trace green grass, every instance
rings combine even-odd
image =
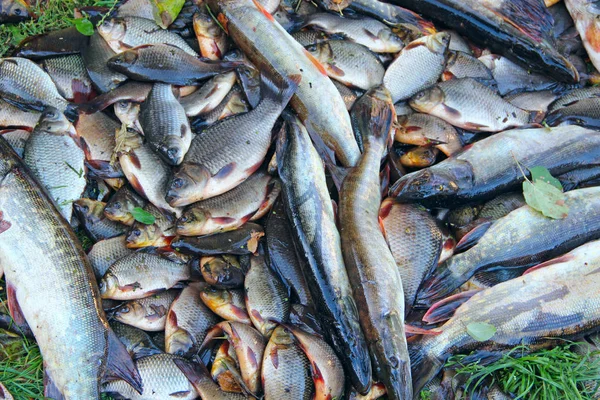
[[[568,343],[557,347],[528,354],[526,346],[519,346],[507,353],[498,361],[486,366],[475,363],[463,365],[462,361],[466,356],[453,356],[446,366],[456,369],[458,374],[463,374],[467,377],[466,388],[467,394],[485,382],[491,384],[496,383],[506,393],[512,393],[519,399],[580,399],[584,400],[593,399],[593,395],[600,384],[600,351],[579,343]]]

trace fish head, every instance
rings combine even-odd
[[[182,215],[177,221],[176,229],[178,234],[186,236],[191,236],[198,235],[202,234],[203,228],[207,222],[211,215],[206,211],[200,208],[193,207],[188,209],[184,211]]]
[[[295,341],[293,336],[291,332],[286,328],[280,325],[273,331],[269,340],[278,345],[285,347],[293,345]]]
[[[114,104],[114,110],[115,114],[120,121],[124,124],[128,126],[133,125],[138,118],[139,113],[140,109],[140,104],[128,101],[120,101]]]
[[[108,271],[98,284],[99,290],[102,298],[107,299],[111,298],[118,290],[119,282],[116,276],[109,271]]]
[[[173,165],[177,165],[181,164],[185,155],[185,146],[183,142],[182,137],[178,136],[168,135],[163,142],[159,144],[158,150],[163,156],[169,164]],[[181,133],[182,135],[186,135],[187,129],[186,131]],[[182,131],[184,130],[182,127]]]
[[[400,51],[404,47],[404,43],[401,38],[401,37],[392,32],[392,30],[387,29],[383,29],[378,32],[377,36],[381,39],[383,43],[388,43],[387,47],[394,52]]]
[[[0,2],[0,20],[9,21],[19,21],[25,19],[29,17],[29,11],[27,6],[24,1],[20,0],[13,0],[15,1]]]
[[[185,357],[187,355],[193,350],[194,345],[194,341],[191,335],[184,329],[178,328],[166,339],[166,345],[165,349],[167,353],[176,355],[177,356]]]
[[[214,309],[222,307],[227,305],[231,303],[230,294],[227,290],[221,290],[208,286],[203,288],[200,294],[203,301],[209,308]]]
[[[221,33],[221,28],[214,21],[210,15],[206,13],[195,13],[193,17],[193,26],[195,34],[200,37],[211,39],[218,37]]]
[[[112,18],[104,21],[98,28],[99,33],[107,42],[112,41],[118,41],[122,40],[125,36],[126,30],[126,25],[124,20],[119,18]]]
[[[222,255],[220,256],[205,256],[200,259],[200,271],[205,280],[208,284],[216,286],[220,288],[229,287],[238,287],[243,285],[244,277],[239,261],[235,256]]]
[[[64,114],[60,111],[54,107],[49,106],[43,112],[38,123],[37,128],[45,132],[52,133],[62,133],[70,129],[70,123]]]
[[[131,301],[119,307],[113,312],[113,316],[117,321],[128,324],[132,324],[145,318],[146,316],[146,310],[139,302],[135,301]]]
[[[105,203],[86,198],[82,198],[77,200],[73,203],[74,210],[82,217],[86,220],[93,223],[100,221],[103,215]]]
[[[206,168],[200,165],[188,163],[181,166],[177,172],[172,177],[167,186],[167,190],[166,201],[173,207],[178,207],[193,203],[202,199],[203,189],[207,184],[210,177],[210,174]]]
[[[130,49],[122,52],[112,57],[107,61],[107,65],[111,68],[118,71],[125,71],[135,65],[139,57],[138,51],[134,49]]]
[[[132,248],[140,248],[144,247],[153,246],[162,236],[162,230],[158,228],[156,224],[147,225],[139,223],[134,223],[126,238],[127,243],[127,247]]]
[[[432,52],[438,54],[445,53],[448,49],[451,38],[451,35],[447,32],[441,32],[436,34],[427,36],[425,39],[427,48]]]
[[[104,214],[111,220],[115,221],[120,222],[126,225],[130,225],[133,223],[134,219],[132,215],[129,211],[129,207],[125,204],[126,200],[119,199],[112,202],[106,206],[104,210]]]
[[[436,107],[444,103],[445,99],[445,95],[442,89],[437,86],[434,86],[430,88],[422,91],[417,94],[410,99],[409,103],[411,107],[420,112],[425,113],[429,113]]]

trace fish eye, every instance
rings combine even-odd
[[[98,285],[99,289],[102,290],[104,289],[105,285],[106,284],[102,281],[100,281]]]
[[[180,219],[180,222],[184,223],[188,222],[188,218],[186,216],[182,216]]]
[[[183,187],[184,183],[183,179],[179,178],[176,178],[173,182],[173,187],[177,189]]]
[[[128,313],[130,310],[128,306],[123,306],[120,310],[119,308],[119,313]]]
[[[14,11],[15,15],[19,16],[17,15],[21,15],[21,9],[17,9]]]
[[[115,202],[113,205],[114,208],[118,210],[122,208],[120,207],[122,207],[120,202]]]
[[[141,235],[141,231],[139,229],[135,229],[132,233],[136,236],[140,236]]]

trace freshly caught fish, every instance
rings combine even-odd
[[[22,158],[24,151],[26,143],[32,132],[26,130],[20,129],[9,129],[7,130],[0,130],[0,134],[7,142],[17,155]]]
[[[465,38],[464,38],[455,31],[453,30],[445,30],[445,32],[449,33],[451,37],[449,47],[449,51],[459,51],[469,55],[473,55],[473,51],[472,51],[471,47]]]
[[[235,351],[238,360],[243,381],[250,393],[255,396],[259,395],[262,391],[260,375],[263,357],[267,341],[257,330],[248,325],[237,322],[224,321],[217,324],[208,334],[203,344],[203,348],[216,338],[225,335]]]
[[[193,385],[197,392],[202,398],[214,400],[246,400],[247,396],[237,393],[228,393],[223,391],[218,384],[214,382],[205,366],[203,364],[195,363],[191,363],[182,359],[177,359],[175,363]]]
[[[116,335],[126,348],[134,360],[144,357],[162,353],[162,350],[158,347],[156,345],[148,334],[142,330],[126,324],[111,320],[110,325]]]
[[[78,110],[84,113],[90,114],[101,111],[114,104],[121,101],[129,101],[139,103],[143,102],[154,85],[148,83],[129,81],[114,89],[100,95],[88,103],[77,105]]]
[[[490,48],[493,52],[504,55],[537,72],[546,74],[557,80],[568,83],[575,83],[580,79],[575,67],[554,48],[552,34],[552,16],[541,1],[524,0],[491,2],[476,0],[427,0],[416,2],[409,0],[393,0],[392,3],[402,6],[441,23],[459,33],[483,48]]]
[[[578,169],[562,174],[557,177],[561,183],[565,191],[572,190],[576,188],[586,187],[583,185],[590,184],[591,186],[595,186],[593,182],[600,178],[600,166],[594,165],[586,167]]]
[[[342,40],[329,40],[307,47],[307,49],[321,64],[325,69],[329,77],[349,86],[355,87],[363,90],[367,90],[374,86],[381,84],[384,76],[385,70],[378,58],[366,47],[350,41]]]
[[[146,201],[138,195],[135,192],[130,186],[126,185],[118,190],[108,201],[104,209],[104,213],[109,219],[131,227],[134,224],[135,220],[131,213],[134,208],[142,208],[146,206]]]
[[[153,11],[153,7],[151,1],[147,0],[125,0],[117,9],[117,16],[120,17],[129,17],[127,16],[138,17],[153,20],[154,16]]]
[[[536,111],[546,113],[550,104],[551,104],[559,97],[550,90],[545,91],[527,92],[511,94],[504,97],[504,99],[519,108],[529,111]]]
[[[23,0],[0,0],[0,23],[15,22],[19,22],[27,19],[30,17],[27,5]]]
[[[359,96],[351,89],[345,85],[337,81],[333,81],[334,85],[338,90],[346,106],[347,110],[350,111],[353,105]]]
[[[112,221],[105,217],[104,210],[106,203],[85,198],[81,198],[73,203],[73,208],[85,230],[92,240],[97,241],[119,236],[124,234],[126,230],[126,226],[116,222]]]
[[[218,105],[222,103],[235,84],[236,78],[235,72],[227,72],[216,76],[204,84],[197,90],[191,94],[182,98],[179,100],[184,109],[188,117],[192,117],[200,115],[204,115],[215,109]]]
[[[265,400],[293,399],[302,400],[307,400],[312,399],[314,387],[309,369],[310,362],[304,353],[295,342],[295,337],[289,330],[282,326],[278,326],[273,332],[265,349],[262,365],[262,383],[264,390],[264,396]]]
[[[600,201],[600,188],[595,187],[565,192],[565,203],[569,208],[569,213],[565,218],[556,220],[545,217],[540,213],[528,206],[521,207],[498,220],[484,233],[475,246],[463,253],[458,254],[437,268],[423,283],[417,296],[417,303],[429,305],[433,300],[445,297],[469,279],[475,272],[490,269],[513,269],[530,267],[566,252],[586,242],[600,237],[600,219],[596,208]],[[498,248],[498,243],[502,243],[503,252],[496,252],[489,249]]]
[[[140,373],[144,388],[140,395],[133,390],[127,383],[121,380],[114,381],[104,385],[103,392],[107,393],[118,394],[130,400],[145,400],[149,399],[162,400],[192,400],[198,398],[198,393],[186,377],[174,363],[182,358],[167,354],[158,354],[142,358],[137,361],[136,365]]]
[[[363,395],[359,394],[353,387],[348,396],[348,400],[374,400],[378,399],[382,397],[386,394],[386,390],[385,386],[381,383],[377,382],[372,385],[371,388],[367,394]]]
[[[179,165],[183,160],[190,146],[192,139],[192,134],[186,114],[184,109],[173,94],[171,85],[159,83],[155,83],[147,98],[141,106],[139,117],[140,124],[143,130],[145,139],[151,148],[160,155],[164,161],[171,165]]]
[[[409,150],[400,157],[400,162],[404,167],[411,168],[421,168],[428,167],[434,164],[437,158],[439,151],[437,148],[431,147],[417,147]]]
[[[365,17],[355,18],[344,18],[338,15],[327,13],[316,13],[308,16],[302,21],[301,27],[305,27],[309,26],[314,29],[320,30],[331,35],[339,35],[347,39],[367,47],[372,51],[378,53],[395,53],[400,51],[405,46],[400,38],[392,32],[391,28],[380,22],[374,19]]]
[[[504,57],[493,54],[489,54],[480,57],[479,60],[485,64],[492,73],[499,92],[503,96],[512,92],[527,91],[534,91],[555,89],[561,87],[560,83],[540,73],[532,73],[527,69],[516,64]]]
[[[410,99],[410,104],[415,110],[438,117],[455,126],[465,129],[484,132],[499,132],[511,128],[522,127],[534,122],[541,116],[536,112],[529,112],[518,108],[501,98],[498,94],[488,87],[471,78],[455,79],[440,83],[419,93]]]
[[[65,99],[76,103],[85,102],[90,99],[93,90],[91,81],[88,75],[81,55],[76,54],[57,57],[49,58],[42,61],[42,66],[54,82],[58,91]]]
[[[134,252],[126,246],[126,239],[125,235],[99,241],[94,244],[87,255],[97,280],[99,280],[103,277],[110,266],[118,260]]]
[[[289,296],[285,287],[278,276],[271,270],[263,256],[251,256],[250,268],[246,274],[244,283],[246,308],[253,325],[266,337],[269,337],[278,324],[285,323],[289,317],[290,307]]]
[[[202,60],[173,45],[163,44],[154,44],[152,45],[142,45],[122,52],[109,59],[107,63],[110,68],[138,81],[160,82],[175,85],[183,86],[196,84],[200,81],[231,70],[236,67],[237,63],[229,62]]]
[[[190,267],[184,263],[171,261],[159,255],[141,252],[136,252],[118,260],[111,265],[99,283],[101,297],[107,299],[125,300],[140,299],[153,294],[173,287],[179,282],[190,278]]]
[[[286,216],[283,200],[277,200],[274,205],[267,218],[265,229],[266,243],[270,265],[282,279],[295,299],[291,302],[301,304],[305,306],[311,306],[313,301],[308,284],[303,272],[307,267],[304,262],[300,260],[296,247],[291,222]]]
[[[381,86],[370,90],[362,97],[369,100],[361,103],[361,108],[356,110],[363,126],[364,152],[357,166],[348,173],[341,186],[339,216],[342,251],[358,310],[361,326],[371,353],[375,374],[386,385],[388,399],[412,399],[412,388],[410,382],[410,364],[404,330],[405,302],[403,289],[402,277],[379,225],[378,215],[381,198],[379,173],[380,163],[386,149],[395,116],[393,102],[390,93],[385,87]]]
[[[150,332],[157,331],[161,331],[165,329],[166,319],[169,308],[179,293],[179,290],[168,290],[144,298],[128,301],[120,306],[114,311],[112,315],[114,319],[122,323]]]
[[[35,337],[45,363],[45,372],[48,379],[47,387],[52,387],[66,398],[100,399],[99,387],[102,378],[108,374],[127,380],[135,390],[141,390],[141,379],[125,348],[119,341],[109,326],[101,306],[99,293],[92,274],[92,269],[78,240],[68,223],[62,216],[40,184],[32,178],[27,168],[4,140],[0,137],[0,174],[2,181],[0,188],[0,232],[0,260],[5,276],[10,307],[14,319],[21,324],[27,322]],[[36,230],[35,234],[30,233],[33,226]],[[76,332],[78,341],[73,339]]]
[[[186,208],[177,222],[177,234],[187,236],[198,236],[237,229],[248,221],[252,221],[262,218],[269,210],[281,190],[278,180],[263,172],[258,171],[237,187],[227,192],[215,197],[195,203]]]
[[[184,253],[191,254],[213,255],[222,254],[226,254],[243,255],[253,253],[256,249],[259,237],[265,236],[262,226],[254,223],[247,223],[238,229],[232,231],[199,237],[176,237],[171,244],[173,248],[175,248]]]
[[[236,356],[233,348],[228,341],[223,341],[215,354],[210,373],[213,378],[219,385],[223,391],[234,393],[242,393],[243,391],[237,379],[241,375],[237,367],[239,363]]]
[[[199,46],[201,55],[211,60],[219,60],[223,58],[229,47],[226,33],[220,28],[207,11],[204,5],[201,5],[193,17],[193,27]]]
[[[127,246],[131,248],[141,248],[150,246],[155,247],[161,247],[168,246],[175,235],[174,218],[170,215],[163,212],[149,203],[142,209],[155,217],[155,222],[152,224],[145,224],[137,221],[132,224],[127,236]]]
[[[588,164],[600,145],[600,134],[594,131],[578,127],[560,127],[550,129],[545,128],[522,130],[512,130],[500,133],[479,141],[463,152],[426,169],[409,174],[403,177],[392,186],[390,192],[402,202],[415,201],[429,207],[442,207],[462,205],[469,202],[490,198],[504,191],[518,187],[524,179],[514,159],[524,166],[544,166],[555,176]],[[494,158],[494,166],[489,165],[490,153]]]
[[[237,256],[224,254],[219,256],[206,256],[201,258],[198,265],[201,273],[206,283],[217,289],[235,289],[243,287],[245,273]]]
[[[297,327],[287,326],[287,329],[291,331],[298,342],[298,344],[309,360],[312,374],[315,391],[314,400],[322,400],[340,398],[344,390],[345,376],[341,361],[333,350],[321,337],[307,333],[307,332]]]
[[[224,319],[229,321],[233,321],[249,325],[253,324],[252,323],[246,309],[244,299],[245,297],[243,291],[234,289],[225,290],[223,289],[217,289],[207,286],[202,289],[199,296],[203,303],[214,313]]]
[[[595,98],[600,97],[600,87],[592,86],[573,90],[560,97],[548,106],[548,111],[551,112],[555,111],[558,109],[571,105],[580,100],[591,98]]]
[[[43,111],[45,107],[51,106],[63,111],[67,108],[67,101],[61,96],[49,75],[40,67],[32,61],[24,58],[14,57],[0,58],[0,95],[3,100],[19,106],[28,110]]]
[[[445,258],[449,257],[453,249],[454,241],[443,231],[429,212],[415,205],[396,203],[392,198],[387,198],[382,202],[379,212],[379,217],[382,222],[385,236],[393,257],[400,272],[404,294],[406,314],[411,310],[420,284],[431,269],[437,266],[443,253]]]
[[[116,145],[115,132],[120,128],[119,123],[101,111],[93,114],[81,114],[75,124],[75,128],[79,136],[81,146],[84,151],[86,160],[86,164],[91,171],[97,176],[105,178],[115,178],[123,176],[120,165],[112,160]]]
[[[441,119],[427,114],[415,113],[410,115],[398,117],[395,127],[395,131],[394,140],[401,143],[419,146],[433,146],[442,151],[445,155],[450,156],[462,149],[462,142],[456,130],[452,125]]]
[[[354,386],[361,392],[367,391],[371,381],[371,364],[365,340],[359,324],[357,309],[352,296],[352,291],[344,263],[339,235],[336,225],[331,199],[326,184],[323,163],[315,149],[306,130],[297,118],[286,115],[287,128],[280,132],[277,144],[277,158],[279,175],[282,182],[284,203],[301,247],[300,253],[304,252],[309,268],[303,269],[307,280],[326,335],[339,355]]]
[[[166,200],[174,207],[183,206],[227,192],[240,184],[259,168],[266,155],[271,142],[271,131],[277,119],[297,88],[297,76],[291,81],[283,87],[275,88],[271,82],[263,81],[262,93],[263,99],[255,109],[245,114],[227,119],[204,130],[202,134],[195,137],[185,158],[170,180]]]
[[[330,35],[325,34],[324,32],[310,29],[305,29],[292,33],[291,36],[300,44],[305,47],[314,45],[330,40]]]
[[[28,128],[29,131],[36,126],[41,115],[41,112],[31,111],[24,111],[17,107],[12,105],[4,100],[0,99],[0,127],[4,128],[15,127]]]
[[[404,31],[408,32],[415,37],[435,34],[436,30],[433,24],[410,10],[377,0],[352,0],[350,6],[351,9],[368,16],[378,19],[386,24]]]
[[[165,199],[166,188],[171,170],[151,148],[150,145],[142,143],[142,139],[136,131],[127,131],[117,134],[117,142],[122,144],[116,149],[119,153],[119,162],[126,178],[137,193],[148,200],[154,205],[160,209],[178,216],[181,212],[181,209],[171,207]]]
[[[354,140],[349,116],[341,97],[327,76],[324,68],[269,15],[260,10],[251,0],[228,0],[224,1],[210,0],[208,2],[215,12],[220,12],[222,20],[226,21],[229,33],[233,40],[259,70],[270,71],[281,80],[285,80],[292,76],[300,75],[301,79],[296,92],[290,103],[308,129],[322,140],[324,146],[333,151],[343,166],[353,166],[361,154]],[[384,26],[385,30],[390,30]]]
[[[565,5],[575,23],[576,28],[580,36],[589,58],[596,69],[600,69],[600,43],[597,38],[600,37],[600,25],[598,22],[598,15],[600,12],[595,2],[580,0],[565,0]]]
[[[255,108],[261,100],[260,92],[261,78],[261,73],[250,61],[243,52],[238,49],[234,49],[226,54],[222,59],[229,61],[237,61],[243,63],[236,70],[237,80],[242,88],[246,98],[251,108]]]
[[[192,56],[199,56],[187,43],[185,40],[178,35],[167,30],[162,29],[152,20],[136,17],[118,17],[105,20],[98,28],[98,32],[107,42],[114,52],[119,53],[138,46],[156,44],[168,44],[179,48]]]
[[[423,90],[435,84],[444,70],[446,57],[450,40],[450,34],[443,32],[436,34],[422,37],[410,43],[402,50],[398,56],[386,70],[383,82],[386,88],[390,91],[394,103],[399,101],[406,100]],[[419,70],[419,74],[414,72]]]
[[[486,85],[491,85],[495,83],[494,76],[488,67],[483,62],[467,53],[460,51],[449,51],[445,69],[442,75],[442,80],[448,80],[458,78],[465,78],[469,77],[477,80]]]
[[[250,108],[239,85],[234,84],[232,88],[219,105],[207,113],[196,118],[190,123],[195,133],[200,134],[207,128],[219,121],[234,115],[248,112]]]
[[[165,349],[167,353],[183,356],[192,356],[199,350],[200,346],[204,339],[209,328],[210,328],[219,322],[219,318],[208,309],[200,299],[200,293],[203,285],[198,282],[194,282],[184,288],[172,304],[167,314],[165,330]]]
[[[567,106],[558,109],[548,114],[545,121],[549,126],[571,125],[572,124],[583,126],[587,128],[596,129],[600,128],[600,98],[589,98],[577,101]]]
[[[34,60],[55,56],[62,56],[72,54],[80,54],[88,45],[89,41],[89,37],[82,34],[74,26],[57,30],[53,30],[44,34],[31,36],[21,41],[13,53],[15,57],[22,57]]]
[[[484,354],[491,357],[517,345],[527,345],[531,351],[562,343],[566,340],[573,340],[597,329],[598,319],[597,292],[591,289],[599,283],[597,243],[592,251],[588,246],[585,253],[574,254],[578,250],[550,262],[544,267],[515,279],[497,285],[478,293],[457,309],[453,317],[440,328],[441,335],[427,335],[411,346],[412,371],[414,389],[419,390],[440,371],[446,359],[453,354],[475,351],[474,360]],[[468,334],[466,328],[470,323],[486,322],[495,326],[496,332],[490,339],[482,342],[477,341]],[[568,262],[572,259],[577,262]]]
[[[60,111],[50,106],[42,115],[38,124],[32,133],[26,144],[23,159],[26,165],[30,168],[32,173],[48,191],[50,196],[54,200],[64,217],[69,221],[71,217],[73,208],[73,202],[81,197],[86,185],[85,168],[84,164],[85,156],[83,151],[79,146],[79,140],[74,132],[74,128]]]

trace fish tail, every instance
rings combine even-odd
[[[409,344],[408,348],[411,362],[410,363],[412,382],[412,387],[413,393],[418,394],[428,382],[432,380],[439,373],[443,367],[444,361],[428,353],[428,348],[424,346],[419,342],[414,343],[416,344]]]
[[[427,279],[422,283],[416,298],[415,307],[429,307],[437,300],[448,296],[456,289],[466,282],[473,274],[460,275],[454,274],[447,266],[448,263],[445,263],[435,269],[433,273],[429,275]]]
[[[288,77],[281,83],[268,79],[263,76],[261,83],[261,92],[264,100],[274,104],[280,105],[281,109],[285,108],[297,89],[301,79],[301,75],[297,74]]]

